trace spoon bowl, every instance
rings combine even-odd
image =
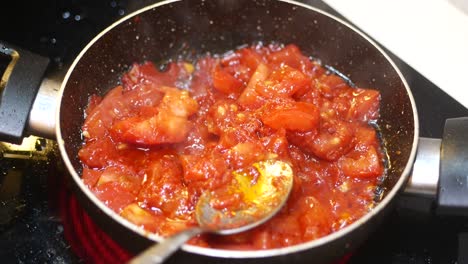
[[[211,233],[221,235],[227,235],[239,233],[256,227],[267,221],[277,214],[286,202],[292,189],[293,183],[293,172],[291,167],[287,162],[276,160],[267,160],[254,163],[249,170],[240,170],[233,173],[235,179],[234,183],[221,190],[204,192],[200,197],[196,205],[195,214],[199,226],[187,229],[168,238],[161,242],[150,247],[132,259],[129,263],[133,264],[150,263],[162,263],[186,242],[191,238],[202,233]],[[227,194],[238,198],[238,203],[225,205],[221,194]],[[256,173],[251,173],[253,168]]]

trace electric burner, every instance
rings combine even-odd
[[[24,139],[22,146],[0,142],[0,229],[0,259],[5,263],[123,263],[132,256],[131,250],[121,245],[99,228],[81,207],[67,183],[66,172],[61,162],[55,141],[34,137]],[[101,1],[85,0],[55,0],[33,1],[18,0],[2,3],[3,14],[0,18],[0,39],[51,58],[50,72],[64,71],[81,49],[101,30],[123,16],[154,1],[142,0],[105,0]],[[380,263],[387,264],[410,263],[468,263],[468,218],[438,216],[432,212],[432,200],[401,195],[396,202],[396,207],[374,234],[356,251],[338,263]],[[399,59],[392,57],[405,76],[414,94],[420,118],[421,136],[430,137],[441,137],[445,118],[468,116],[468,110]],[[337,13],[320,0],[302,1],[331,13]]]

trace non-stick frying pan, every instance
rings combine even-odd
[[[348,24],[315,8],[291,1],[212,0],[174,1],[161,2],[142,9],[111,25],[90,42],[73,62],[60,88],[57,116],[56,136],[63,159],[71,177],[74,188],[80,200],[97,222],[116,239],[133,249],[140,249],[152,241],[159,241],[160,237],[145,232],[121,217],[96,198],[80,179],[81,165],[77,153],[82,143],[81,128],[84,116],[83,112],[91,94],[104,94],[119,83],[119,76],[135,62],[151,61],[158,62],[181,57],[190,59],[207,52],[220,53],[233,49],[241,45],[260,41],[265,42],[296,43],[304,53],[319,59],[326,65],[333,67],[348,77],[359,87],[379,89],[381,96],[381,116],[378,123],[381,130],[382,139],[388,154],[388,169],[384,187],[384,194],[378,205],[361,219],[339,231],[320,239],[287,248],[253,251],[237,251],[201,248],[189,245],[184,246],[182,251],[170,260],[175,262],[184,260],[193,263],[256,263],[260,262],[277,263],[313,261],[317,263],[330,261],[352,250],[364,241],[391,208],[393,199],[403,188],[410,175],[416,154],[418,141],[418,120],[413,97],[402,75],[387,55],[370,39]],[[465,148],[452,137],[455,151]],[[455,122],[455,126],[459,126],[460,122]]]

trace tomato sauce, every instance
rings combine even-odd
[[[284,247],[323,237],[352,223],[368,212],[374,205],[375,190],[384,172],[383,154],[376,130],[371,124],[379,117],[380,93],[374,89],[353,88],[341,78],[306,56],[295,45],[259,44],[241,48],[221,55],[205,55],[194,62],[172,61],[163,72],[150,62],[135,65],[122,76],[121,84],[108,92],[104,97],[92,96],[85,112],[86,118],[82,128],[84,143],[79,153],[83,166],[82,179],[98,198],[120,215],[148,231],[167,236],[197,224],[194,215],[195,204],[203,192],[220,189],[233,181],[233,172],[247,168],[255,162],[270,159],[277,159],[289,162],[294,172],[294,185],[287,204],[273,219],[254,229],[237,235],[225,236],[202,235],[192,239],[190,243],[206,247],[237,249],[264,249]],[[236,203],[237,199],[227,196],[225,203]]]

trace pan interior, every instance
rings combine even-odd
[[[264,43],[277,42],[285,44],[294,43],[306,54],[321,60],[323,64],[331,66],[351,79],[357,87],[378,89],[381,94],[381,117],[378,123],[389,157],[388,171],[384,189],[391,190],[398,183],[403,172],[408,170],[408,162],[411,158],[417,129],[411,95],[399,73],[385,55],[364,37],[340,22],[318,11],[284,1],[251,1],[247,0],[229,1],[173,1],[130,15],[92,41],[77,59],[70,70],[63,86],[59,117],[60,126],[58,135],[63,141],[64,158],[69,165],[75,181],[79,181],[81,166],[77,153],[82,144],[81,127],[84,120],[84,111],[90,95],[97,94],[102,95],[119,83],[119,77],[135,62],[153,61],[158,62],[169,59],[184,58],[192,58],[205,53],[222,53],[242,45],[260,41]],[[98,207],[105,207],[101,202]]]

